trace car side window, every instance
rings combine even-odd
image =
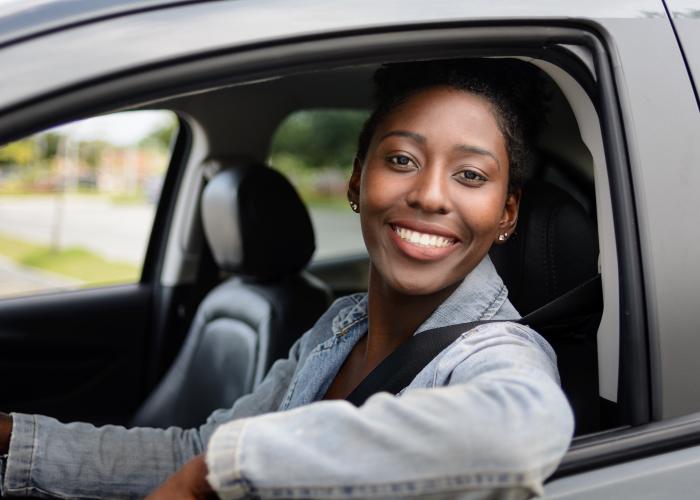
[[[316,251],[313,260],[321,260],[367,253],[361,235],[359,217],[351,211],[346,194],[348,181],[352,168],[359,131],[369,114],[364,110],[330,109],[306,109],[291,113],[278,127],[272,139],[270,150],[270,165],[285,174],[295,187],[309,209],[316,234]]]
[[[0,149],[0,297],[6,298],[61,290],[139,282],[162,182],[170,159],[171,146],[178,127],[177,115],[168,111],[130,111],[95,117],[60,126],[7,144]]]

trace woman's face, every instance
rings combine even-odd
[[[512,234],[517,220],[519,193],[508,194],[509,165],[505,141],[488,102],[482,97],[440,85],[415,94],[391,112],[378,126],[372,139],[363,165],[355,164],[348,195],[359,204],[363,236],[374,268],[384,283],[397,292],[412,295],[424,295],[438,292],[457,285],[482,259],[502,233]]]

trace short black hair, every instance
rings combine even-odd
[[[491,104],[498,125],[505,138],[509,164],[509,193],[521,186],[524,173],[534,161],[534,144],[543,124],[546,94],[541,71],[529,63],[514,59],[457,59],[388,64],[381,67],[374,74],[376,107],[365,123],[359,136],[356,159],[362,164],[365,159],[371,140],[379,124],[397,107],[413,95],[430,87],[445,86],[483,97]]]

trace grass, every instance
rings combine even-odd
[[[110,201],[114,204],[119,205],[135,205],[147,203],[147,199],[144,193],[134,193],[132,194],[114,194],[109,197]]]
[[[24,241],[14,239],[3,236],[0,235],[0,254],[19,264],[22,258],[33,253],[38,247]]]
[[[305,195],[302,192],[300,195],[309,208],[314,208],[338,211],[346,211],[350,212],[349,204],[345,197],[333,197],[310,194]]]
[[[81,281],[86,285],[137,282],[140,277],[140,267],[129,263],[111,261],[82,248],[76,247],[55,251],[46,246],[33,244],[28,242],[0,235],[0,254],[20,265],[54,273]]]
[[[92,190],[79,190],[65,193],[64,195],[71,198],[92,199],[100,198],[105,199],[116,205],[124,205],[143,204],[149,202],[144,192],[130,193],[111,193],[99,192]],[[53,191],[42,192],[22,190],[16,190],[0,189],[0,196],[28,198],[54,198],[62,193]]]

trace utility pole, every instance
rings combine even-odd
[[[56,253],[61,250],[61,239],[64,219],[66,198],[67,166],[69,161],[68,142],[68,135],[62,134],[59,140],[58,145],[57,158],[60,158],[60,165],[59,180],[56,193],[54,207],[52,224],[51,225],[50,247],[52,252]]]

